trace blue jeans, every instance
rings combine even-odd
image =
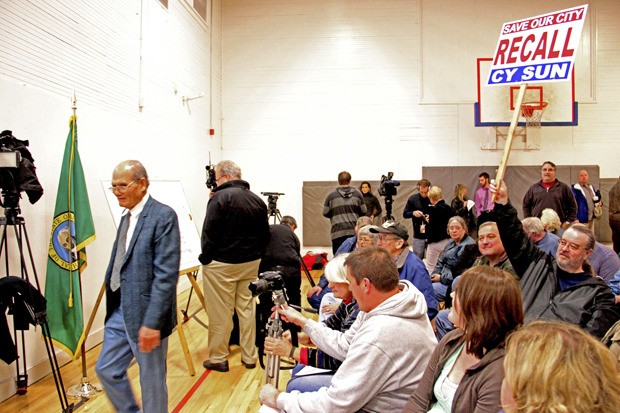
[[[433,282],[432,284],[435,294],[436,297],[438,301],[445,301],[447,293],[448,287],[448,286],[443,284],[440,282]]]
[[[450,331],[454,330],[455,327],[452,323],[448,318],[450,311],[449,309],[439,311],[435,319],[436,329],[436,335],[438,340],[439,340]],[[457,283],[461,276],[457,276],[452,283],[452,291],[454,291]],[[434,282],[433,286],[436,284]]]
[[[440,340],[449,332],[454,330],[455,326],[452,323],[448,318],[448,316],[451,310],[448,309],[444,310],[440,310],[438,314],[435,318],[436,332],[437,339]]]
[[[330,387],[332,378],[335,373],[314,374],[305,376],[297,376],[300,370],[307,366],[303,365],[305,364],[297,363],[291,372],[292,376],[287,385],[286,392],[292,392],[293,390],[297,390],[302,393],[305,392],[313,392],[317,391],[322,387]]]
[[[308,298],[308,302],[313,309],[319,310],[320,308],[320,304],[322,299],[325,294],[332,292],[331,288],[327,287],[324,287],[321,292],[317,294],[313,294],[312,296]]]
[[[96,364],[96,372],[109,399],[117,412],[141,412],[140,408],[135,399],[127,373],[131,361],[135,358],[139,366],[143,411],[148,413],[159,412],[163,413],[168,412],[168,394],[166,382],[166,361],[168,342],[168,338],[162,339],[161,344],[149,353],[140,352],[137,347],[137,343],[131,341],[126,330],[122,311],[119,306],[105,324],[102,349]]]

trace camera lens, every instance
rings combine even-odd
[[[268,291],[269,287],[269,283],[265,280],[261,279],[256,281],[251,282],[248,286],[249,290],[252,292],[252,296],[255,297],[264,293]]]

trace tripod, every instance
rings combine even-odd
[[[383,222],[392,221],[394,221],[394,218],[392,214],[392,209],[393,199],[392,195],[386,195],[384,200],[385,204],[386,215],[383,218]]]
[[[25,253],[27,253],[31,270],[36,284],[36,291],[41,291],[26,227],[25,219],[19,215],[20,211],[19,204],[19,193],[8,193],[3,190],[4,200],[5,216],[0,219],[0,228],[2,228],[2,235],[0,239],[0,259],[5,252],[5,258],[6,278],[10,273],[10,264],[7,233],[8,227],[12,227],[19,252],[20,264],[20,275],[23,280],[30,285],[28,268]],[[66,396],[58,362],[54,350],[46,311],[43,309],[33,314],[36,325],[41,326],[44,341],[56,388],[63,413],[72,413],[74,408],[73,403],[69,404]],[[17,393],[21,395],[27,393],[28,380],[26,358],[26,350],[24,329],[19,336],[14,326],[14,334],[16,349],[21,349],[23,373],[20,369],[19,356],[16,362],[16,375]]]
[[[270,221],[273,216],[273,224],[275,224],[281,222],[282,216],[278,208],[277,207],[277,201],[278,197],[273,195],[269,195],[268,200],[268,213],[269,219]]]

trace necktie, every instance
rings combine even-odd
[[[483,208],[483,212],[488,210],[489,192],[488,188],[487,190],[486,188],[485,192]]]
[[[110,282],[110,287],[112,291],[116,291],[120,286],[120,272],[124,258],[126,250],[126,244],[127,234],[129,226],[130,216],[129,212],[123,221],[122,221],[117,243],[117,247]]]

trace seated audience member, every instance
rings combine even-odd
[[[473,266],[483,265],[501,269],[511,274],[516,278],[515,272],[507,256],[499,235],[496,222],[491,221],[486,221],[479,226],[478,233],[478,242],[477,246],[481,255],[474,263]],[[455,327],[449,319],[450,310],[441,310],[435,319],[437,338],[441,339],[450,331]],[[460,277],[456,277],[452,285],[453,291]]]
[[[579,328],[569,324],[555,321],[536,321],[526,325],[509,336],[504,359],[505,376],[501,391],[502,405],[505,413],[542,413],[573,412],[604,413],[617,412],[620,405],[620,370],[617,357],[600,342]]]
[[[357,219],[355,229],[355,235],[346,239],[341,245],[336,252],[334,256],[336,256],[342,253],[349,253],[353,251],[356,247],[358,234],[360,228],[368,225],[372,225],[372,219],[368,216],[362,216]]]
[[[319,310],[323,296],[331,291],[328,286],[328,282],[323,273],[320,278],[319,282],[307,292],[308,302],[314,309]],[[350,253],[356,248],[357,242],[358,232],[361,227],[372,224],[370,217],[362,216],[357,219],[355,229],[355,235],[346,239],[340,246],[336,252],[335,256],[336,256],[342,253]]]
[[[408,237],[408,231],[403,225],[393,221],[387,221],[380,227],[373,228],[369,231],[378,234],[377,245],[388,251],[392,256],[396,262],[400,279],[410,281],[424,295],[428,309],[428,315],[431,320],[435,317],[437,313],[438,305],[430,279],[422,260],[410,251],[407,241]]]
[[[321,349],[305,347],[299,348],[294,347],[288,335],[278,339],[270,337],[265,337],[265,351],[283,357],[290,357],[298,362],[292,371],[292,377],[287,386],[287,393],[296,390],[303,392],[317,391],[322,387],[329,387],[332,377],[342,362],[324,353]],[[324,322],[325,326],[337,331],[343,332],[349,329],[357,317],[359,309],[350,289],[344,264],[348,254],[344,253],[334,258],[325,266],[325,274],[335,297],[343,300],[335,313]],[[327,370],[321,374],[296,376],[304,366],[311,366]],[[307,336],[303,335],[299,340],[309,344]]]
[[[370,228],[378,228],[374,225],[367,225],[360,228],[358,232],[356,248],[360,248],[366,246],[371,246],[376,245],[377,241],[377,235],[370,232]],[[327,317],[331,314],[333,314],[340,305],[339,301],[335,302],[325,303],[325,297],[333,293],[328,293],[324,295],[320,305],[319,314]]]
[[[445,412],[462,412],[495,413],[500,410],[500,390],[504,374],[503,368],[504,348],[506,337],[523,322],[524,317],[519,283],[512,275],[502,270],[485,266],[476,266],[466,271],[462,276],[454,292],[454,302],[450,317],[456,328],[440,341],[434,352],[417,389],[408,402],[403,411],[408,413]]]
[[[540,218],[546,231],[555,235],[561,238],[564,231],[560,219],[558,215],[552,208],[547,208],[543,210]]]
[[[432,186],[427,193],[431,204],[428,208],[428,212],[426,228],[427,241],[426,262],[426,267],[429,274],[433,271],[442,252],[445,246],[449,241],[449,237],[446,231],[449,219],[455,214],[451,207],[442,199],[442,189],[436,186]]]
[[[461,256],[464,251],[465,246],[475,244],[474,240],[467,234],[468,228],[463,218],[459,216],[453,216],[448,222],[448,233],[451,239],[445,246],[431,277],[432,284],[436,297],[438,301],[444,301],[451,285],[457,275],[453,271]]]
[[[620,309],[615,304],[613,295],[608,285],[601,279],[593,275],[587,260],[591,254],[595,243],[594,235],[586,226],[574,225],[566,230],[560,240],[556,258],[551,257],[536,247],[533,241],[527,237],[517,216],[517,212],[508,201],[506,184],[502,181],[498,190],[493,184],[490,188],[497,196],[493,212],[505,250],[516,273],[520,280],[526,320],[539,319],[551,319],[564,321],[578,325],[600,339],[620,317]]]
[[[284,319],[299,325],[317,347],[343,362],[333,377],[329,388],[322,388],[317,392],[302,393],[296,392],[289,393],[281,392],[269,383],[262,387],[259,397],[262,404],[291,413],[304,412],[400,412],[409,397],[418,385],[436,342],[426,311],[426,305],[423,295],[408,281],[399,280],[395,262],[388,252],[379,247],[366,247],[353,251],[345,261],[350,288],[359,306],[360,312],[352,327],[345,332],[335,331],[322,324],[306,318],[298,312],[289,307],[277,309]]]
[[[618,305],[620,302],[620,269],[614,276],[614,277],[611,282],[610,280],[610,285],[612,292],[615,296],[615,301]]]
[[[530,217],[522,220],[523,229],[529,238],[533,240],[538,248],[555,258],[558,249],[559,237],[546,231],[540,219],[535,217]]]
[[[614,252],[612,248],[606,246],[596,241],[593,251],[588,260],[592,266],[593,272],[604,280],[609,283],[620,268],[620,257]],[[576,225],[585,225],[583,224],[573,224]]]

